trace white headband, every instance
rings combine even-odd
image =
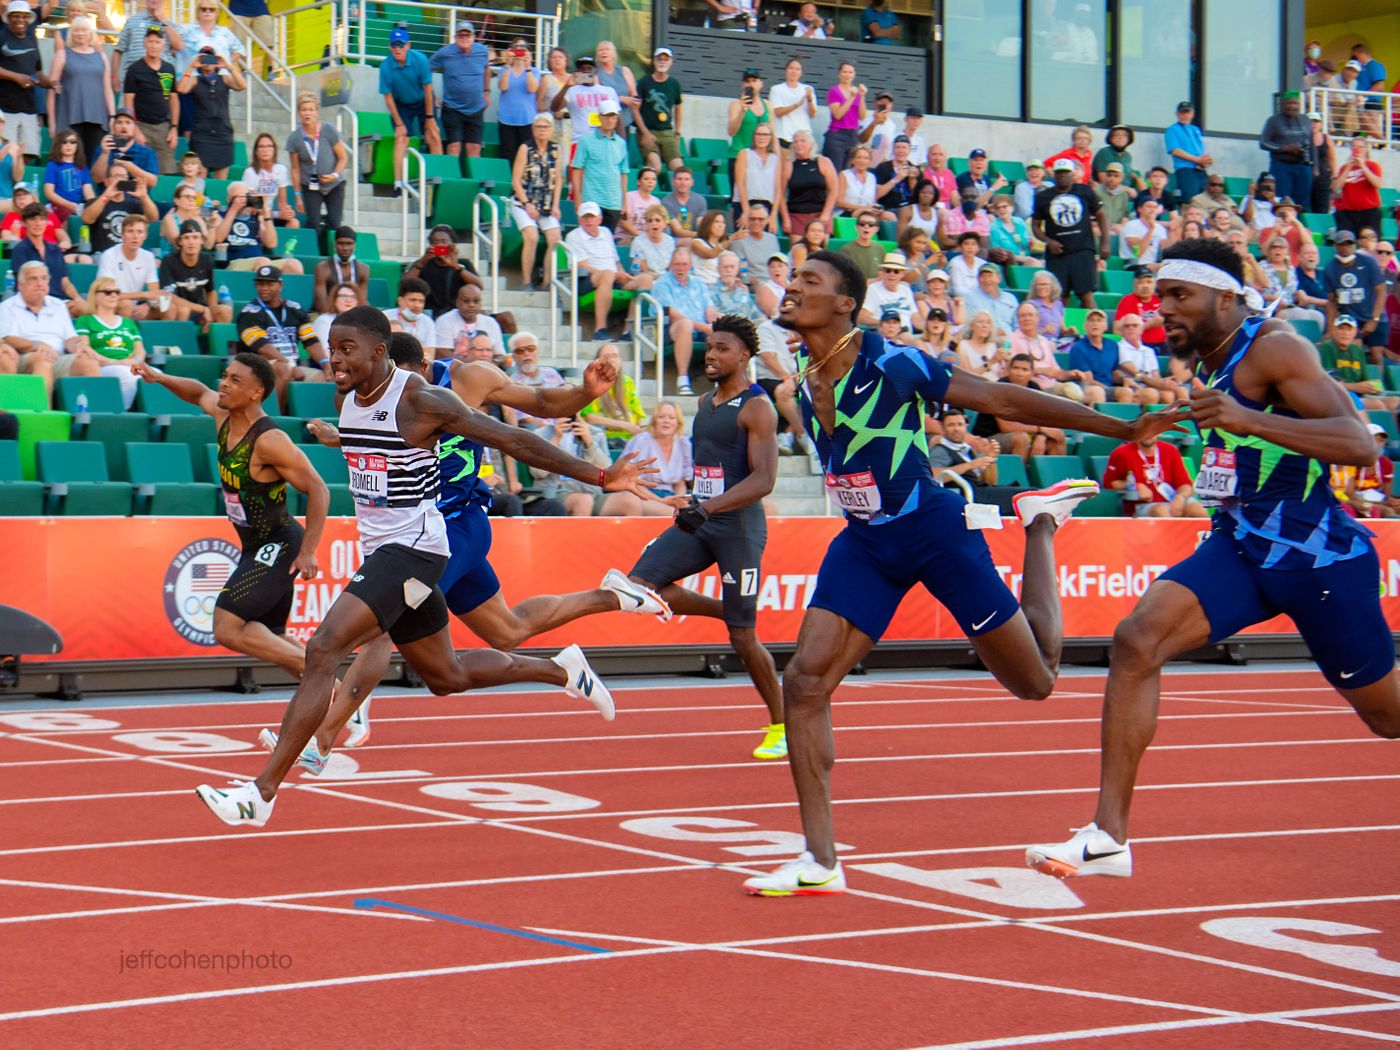
[[[1201,285],[1223,291],[1230,291],[1241,297],[1247,308],[1256,313],[1264,312],[1265,308],[1262,297],[1257,290],[1244,286],[1224,270],[1209,264],[1192,260],[1172,259],[1162,263],[1157,272],[1157,278],[1181,281]]]

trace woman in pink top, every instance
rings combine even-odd
[[[657,172],[649,167],[643,167],[638,170],[637,181],[637,188],[626,193],[616,235],[616,243],[625,244],[645,233],[646,227],[645,214],[651,207],[660,205],[660,201],[654,194],[658,179]]]
[[[857,143],[858,130],[867,118],[866,96],[867,90],[865,84],[855,84],[855,66],[849,62],[842,62],[839,68],[837,84],[828,89],[826,101],[831,113],[831,120],[826,133],[822,153],[829,159],[838,172],[847,169],[850,155]]]

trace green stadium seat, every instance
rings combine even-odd
[[[1093,455],[1095,456],[1082,457],[1088,468],[1088,475],[1095,480],[1102,481],[1104,475],[1107,469],[1110,457],[1107,455]]]
[[[48,392],[42,377],[24,374],[0,374],[0,409],[12,412],[23,411],[46,411],[50,408]]]
[[[183,415],[169,417],[168,423],[159,434],[159,438],[167,443],[181,443],[190,447],[192,460],[198,455],[205,445],[214,443],[217,439],[217,426],[213,418],[202,413],[196,416]]]
[[[302,443],[307,432],[301,416],[272,414],[268,415],[275,427],[283,432],[295,443]]]
[[[121,391],[120,381],[112,376],[93,377],[60,377],[55,382],[55,404],[57,408],[72,413],[78,412],[78,401],[80,397],[86,397],[86,411],[90,413],[122,413],[126,407]]]
[[[1101,435],[1084,433],[1080,435],[1076,452],[1087,465],[1090,461],[1090,457],[1105,456],[1109,455],[1123,443],[1117,439]]]
[[[1124,271],[1105,270],[1100,275],[1100,286],[1103,291],[1122,295],[1132,293],[1135,275]]]
[[[330,514],[334,516],[354,516],[354,503],[348,488],[348,471],[342,450],[317,444],[304,445],[303,449],[313,467],[326,483],[330,493]],[[298,493],[298,513],[303,512],[304,495]]]
[[[0,517],[25,516],[39,516],[44,512],[44,487],[40,482],[24,480],[21,467],[18,442],[13,440],[0,441]]]
[[[231,352],[238,352],[242,345],[238,338],[236,325],[232,323],[217,323],[211,324],[207,334],[208,352],[214,355],[222,356]]]
[[[429,221],[431,225],[445,224],[456,230],[470,230],[472,226],[472,204],[475,197],[483,189],[480,180],[458,178],[444,180],[433,190]]]
[[[1321,342],[1323,335],[1323,326],[1315,320],[1304,318],[1296,318],[1288,320],[1297,333],[1315,345]]]
[[[143,383],[139,386],[135,408],[152,416],[203,415],[202,409],[198,406],[185,402],[164,386],[152,383]]]
[[[1140,414],[1140,407],[1135,404],[1122,404],[1114,402],[1104,402],[1094,406],[1095,410],[1114,418],[1131,421]]]
[[[394,307],[396,303],[397,289],[401,277],[397,274],[392,281],[379,277],[371,276],[368,286],[368,294],[369,304],[382,310],[386,310]],[[399,264],[389,264],[400,270]],[[385,264],[369,264],[373,266]]]
[[[197,355],[201,352],[198,339],[198,326],[189,321],[140,321],[138,326],[148,354],[170,354],[169,348],[177,348],[180,355]]]
[[[104,449],[109,475],[114,481],[130,481],[126,456],[127,444],[150,441],[151,435],[151,421],[149,415],[139,412],[122,413],[93,415],[83,433],[75,436],[85,441],[100,443]]]
[[[1103,491],[1078,505],[1073,512],[1075,517],[1095,518],[1114,517],[1122,516],[1122,503],[1120,494],[1115,491]]]
[[[97,277],[97,264],[90,264],[68,263],[67,268],[70,279],[81,296],[86,296],[92,281]]]
[[[1081,307],[1065,307],[1063,323],[1066,329],[1072,328],[1081,333],[1084,331],[1088,309]]]
[[[179,516],[205,516],[223,512],[217,497],[218,485],[195,482],[189,447],[182,444],[144,442],[128,444],[126,451],[131,481],[135,487],[137,514]]]
[[[502,158],[467,157],[465,161],[465,173],[468,178],[480,181],[484,184],[491,183],[493,187],[488,187],[487,192],[496,192],[502,194],[510,192],[512,177],[511,162]]]
[[[293,382],[288,385],[287,392],[289,412],[293,415],[308,418],[332,417],[338,413],[335,403],[336,390],[333,384],[321,382]]]
[[[283,277],[283,298],[298,303],[309,313],[314,314],[314,275],[309,274],[287,275]]]
[[[70,413],[59,411],[17,411],[15,413],[19,426],[19,452],[22,471],[25,477],[31,480],[36,477],[35,448],[39,441],[65,441],[71,438],[72,418]]]
[[[727,164],[729,153],[729,143],[726,139],[714,138],[693,138],[688,140],[688,158],[704,162],[701,167],[717,163],[722,166]]]
[[[110,481],[103,445],[97,442],[81,441],[62,442],[40,442],[36,448],[36,461],[39,479],[46,487],[47,512],[51,514],[126,516],[132,512],[132,487],[129,483]]]
[[[1045,487],[1067,479],[1084,477],[1084,464],[1078,456],[1062,455],[1031,456],[1029,463],[1030,480],[1038,487]]]
[[[1370,422],[1382,426],[1386,431],[1389,441],[1395,441],[1400,434],[1397,430],[1397,426],[1395,414],[1383,409],[1367,411],[1367,415]]]
[[[838,216],[833,219],[833,226],[832,235],[846,240],[853,240],[857,238],[856,220],[854,216]]]
[[[227,358],[208,355],[182,356],[168,357],[161,367],[164,372],[172,376],[195,379],[211,389],[216,389],[223,375]]]
[[[997,470],[998,486],[1029,487],[1029,480],[1024,462],[1019,456],[1008,454],[1002,454],[997,457]]]
[[[462,178],[461,158],[444,155],[436,155],[424,154],[422,167],[424,176],[430,183],[447,179],[458,179]],[[409,157],[409,178],[416,179],[419,173],[419,166],[416,160]]]
[[[1006,267],[1009,289],[1028,290],[1032,280],[1036,273],[1040,272],[1039,268],[1024,266],[1017,266],[1013,265]]]
[[[196,452],[192,449],[194,469],[198,480],[220,484],[220,478],[218,464],[218,446],[216,442],[210,442],[204,446],[202,451]]]
[[[989,171],[1005,176],[1012,184],[1022,181],[1026,178],[1026,171],[1025,164],[1018,160],[991,160],[989,164]]]

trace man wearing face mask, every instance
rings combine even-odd
[[[397,292],[397,306],[384,312],[389,321],[397,321],[405,332],[415,337],[421,345],[434,357],[437,345],[436,326],[426,311],[426,303],[431,291],[426,282],[414,277],[404,277],[399,284]]]

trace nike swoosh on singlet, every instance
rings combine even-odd
[[[854,392],[858,395],[862,393],[876,382],[872,380],[863,385],[856,385]]]

